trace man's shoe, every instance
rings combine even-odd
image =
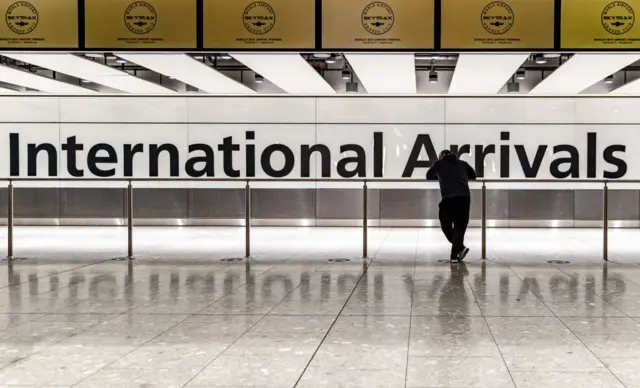
[[[458,258],[457,258],[459,262],[463,261],[467,254],[468,254],[470,248],[464,247],[462,251],[458,254]]]

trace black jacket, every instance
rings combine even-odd
[[[470,196],[468,181],[476,179],[476,174],[473,168],[467,162],[460,160],[454,155],[446,155],[443,159],[436,161],[433,165],[427,172],[427,180],[437,180],[439,181],[442,198],[447,198],[463,196]]]

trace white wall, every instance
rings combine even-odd
[[[551,178],[550,165],[556,157],[566,157],[567,153],[554,154],[552,148],[560,144],[574,145],[579,153],[579,176],[587,179],[587,132],[597,133],[596,176],[601,179],[606,171],[617,170],[602,159],[606,147],[616,144],[625,146],[627,150],[616,154],[629,168],[623,178],[640,180],[640,111],[637,98],[438,98],[418,97],[394,98],[353,96],[324,98],[264,97],[0,97],[0,177],[10,177],[9,133],[20,134],[20,177],[27,177],[27,143],[52,143],[58,148],[59,177],[70,177],[66,167],[68,154],[60,149],[66,137],[75,136],[85,147],[78,155],[78,168],[85,170],[85,177],[93,177],[87,170],[86,159],[89,148],[98,143],[107,143],[117,150],[118,163],[103,165],[116,168],[115,177],[123,177],[123,144],[144,143],[145,153],[134,158],[134,177],[147,177],[149,172],[148,144],[173,143],[180,151],[180,177],[188,177],[183,166],[189,157],[188,144],[205,143],[214,148],[215,177],[224,177],[223,154],[216,149],[224,137],[231,136],[241,149],[234,154],[234,165],[245,178],[246,143],[257,145],[257,177],[269,177],[260,166],[260,153],[271,144],[285,144],[295,153],[295,165],[288,178],[301,177],[301,145],[326,144],[331,150],[331,178],[338,178],[337,165],[343,157],[354,154],[340,154],[340,146],[349,143],[360,144],[367,152],[367,177],[373,177],[373,132],[384,133],[384,178],[401,178],[417,135],[430,135],[436,152],[453,144],[471,144],[472,153],[463,157],[473,165],[475,146],[494,144],[498,152],[487,156],[484,164],[486,177],[500,177],[500,145],[510,146],[510,178],[525,176],[514,146],[523,145],[530,164],[540,145],[548,145],[536,178]],[[169,177],[169,157],[160,158],[160,177]],[[37,168],[39,177],[47,177],[46,157],[41,155]],[[312,178],[320,175],[320,157],[313,157]],[[277,169],[283,167],[284,157],[275,153],[271,165]],[[248,143],[245,139],[245,131],[255,131],[256,140]],[[424,178],[425,169],[415,169],[413,178]],[[500,132],[510,132],[510,141],[500,141]],[[423,151],[421,160],[428,158]]]

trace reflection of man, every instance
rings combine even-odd
[[[427,180],[439,180],[442,199],[439,206],[439,216],[441,228],[447,239],[452,245],[450,261],[462,261],[470,250],[464,244],[464,237],[469,220],[470,204],[470,193],[468,180],[476,180],[476,174],[473,168],[467,163],[459,159],[450,150],[442,150],[439,158],[427,172]]]
[[[444,333],[449,333],[453,330],[458,333],[468,333],[470,329],[469,312],[469,300],[465,284],[465,277],[469,275],[465,263],[456,263],[451,263],[451,275],[448,282],[442,287],[439,304],[441,327]],[[451,326],[452,322],[455,323],[454,327]]]

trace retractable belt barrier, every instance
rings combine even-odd
[[[7,223],[7,261],[12,261],[17,259],[14,255],[14,184],[21,182],[112,182],[126,184],[127,190],[127,201],[126,205],[128,238],[126,260],[134,260],[133,238],[134,184],[138,182],[162,182],[241,183],[245,183],[245,258],[249,259],[251,255],[251,183],[347,183],[362,184],[363,203],[362,214],[362,258],[368,258],[368,186],[373,183],[411,183],[415,184],[436,183],[430,181],[411,179],[294,179],[287,178],[279,179],[269,179],[253,178],[247,179],[213,178],[184,179],[176,178],[142,178],[122,179],[112,178],[76,179],[12,178],[1,180],[8,182]],[[602,186],[602,204],[603,208],[602,227],[602,238],[603,260],[608,261],[608,192],[610,184],[640,184],[640,180],[572,179],[478,179],[474,181],[481,185],[481,257],[484,261],[487,257],[487,184],[538,184],[542,183],[553,184],[596,184]]]

